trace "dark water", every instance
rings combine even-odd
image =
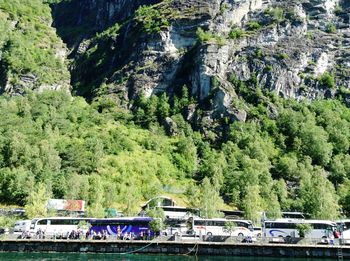
[[[300,259],[290,258],[291,259],[283,258],[273,258],[251,257],[225,257],[215,256],[207,257],[203,256],[199,257],[191,256],[187,256],[143,255],[129,255],[107,254],[78,254],[56,253],[0,253],[0,260],[3,261],[25,260],[28,261],[61,261],[65,260],[74,261],[83,261],[87,260],[92,261],[111,261],[115,260],[126,261],[190,261],[198,261],[196,260],[205,261],[266,261],[315,261],[320,259],[308,259],[304,258]],[[333,259],[322,259],[324,261],[330,261]]]

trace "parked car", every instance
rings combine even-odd
[[[31,220],[18,220],[15,224],[14,229],[14,233],[22,233],[26,231],[29,231],[31,222]]]

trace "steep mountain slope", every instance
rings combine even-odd
[[[26,1],[0,0],[0,86],[2,91],[11,94],[0,98],[1,115],[0,138],[0,191],[2,203],[27,204],[26,198],[35,188],[43,187],[57,198],[80,198],[88,200],[91,213],[103,215],[103,209],[112,206],[120,207],[133,214],[141,201],[162,193],[176,195],[192,206],[201,207],[206,203],[214,209],[222,202],[247,211],[247,217],[257,220],[259,211],[268,210],[272,216],[278,217],[281,209],[309,212],[314,218],[336,218],[341,210],[350,214],[350,170],[349,55],[349,1],[324,0],[300,1],[223,0],[70,0]],[[31,90],[60,89],[66,86],[72,89],[75,96],[60,92],[29,92],[23,96],[15,96]],[[15,184],[30,184],[26,188]],[[88,102],[77,96],[84,96]]]
[[[41,0],[9,1],[2,0],[0,3],[0,92],[11,93],[9,94],[23,93],[29,89],[70,89],[70,75],[67,67],[66,52],[66,48],[62,41],[56,34],[55,29],[51,27],[52,20],[51,15],[51,11],[48,5],[43,4]]]
[[[256,80],[257,85],[266,90],[271,90],[286,98],[311,99],[326,97],[334,97],[335,93],[344,93],[350,87],[349,18],[349,4],[346,0],[282,1],[245,0],[241,1],[220,1],[172,0],[162,1],[148,8],[144,7],[135,11],[139,5],[149,5],[151,1],[87,1],[73,0],[53,7],[58,31],[74,30],[83,26],[88,26],[89,34],[75,38],[63,36],[73,50],[72,83],[78,94],[91,98],[107,94],[112,95],[127,107],[141,92],[147,97],[154,93],[167,92],[170,97],[180,93],[182,85],[187,84],[192,95],[199,103],[196,108],[207,111],[210,118],[218,119],[225,117],[235,120],[245,120],[245,111],[234,105],[239,95],[238,81]],[[73,6],[79,6],[81,11],[70,14],[68,20],[61,10],[76,10]],[[92,32],[102,32],[97,35],[91,38]]]

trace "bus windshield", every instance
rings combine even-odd
[[[31,221],[30,228],[30,229],[34,229],[35,227],[35,225],[38,219],[34,219]]]

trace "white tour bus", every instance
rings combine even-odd
[[[74,230],[75,231],[79,229],[81,225],[81,224],[85,223],[89,220],[85,218],[58,217],[51,217],[49,218],[36,218],[31,221],[30,229],[30,233],[31,237],[35,237],[38,233],[38,231],[42,231],[46,238],[47,237],[51,237],[59,235],[66,236],[66,235]],[[86,232],[85,230],[84,233]]]
[[[188,220],[189,224],[189,230],[196,235],[220,236],[235,236],[244,237],[253,236],[253,226],[251,221],[247,220],[238,220],[219,218],[207,219],[195,218],[191,218]],[[228,228],[231,226],[232,230]]]
[[[278,219],[274,220],[270,220],[264,221],[264,235],[267,237],[299,237],[299,233],[297,228],[298,224],[308,224],[313,228],[310,232],[305,235],[306,238],[329,238],[333,237],[333,234],[337,226],[335,222],[327,220],[312,220],[290,219]]]

